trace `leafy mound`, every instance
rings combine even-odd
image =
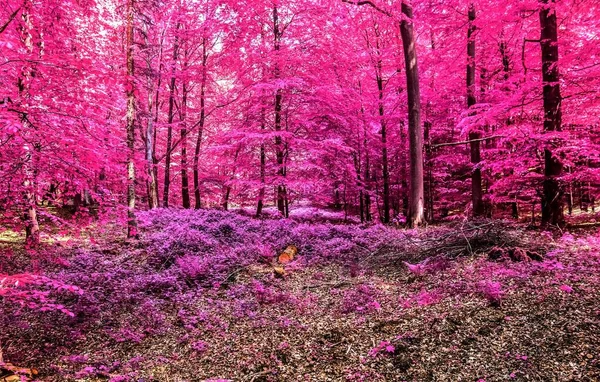
[[[324,224],[308,225],[288,220],[258,220],[222,211],[155,210],[140,215],[141,240],[129,243],[107,239],[88,246],[83,238],[76,248],[55,248],[55,257],[62,256],[61,266],[45,267],[48,279],[58,280],[83,292],[57,295],[56,305],[72,313],[72,317],[59,311],[13,310],[11,303],[0,306],[1,342],[5,358],[15,364],[38,368],[44,381],[230,380],[293,381],[308,376],[313,380],[368,381],[485,379],[502,380],[528,375],[541,379],[565,380],[598,377],[595,355],[599,349],[597,307],[600,248],[597,236],[564,236],[557,239],[496,222],[481,222],[416,230]],[[285,266],[285,275],[272,272],[278,254],[290,244],[298,246],[298,256]],[[517,250],[540,252],[540,260],[518,261],[508,257],[489,258],[490,252]],[[560,349],[573,355],[565,358]]]

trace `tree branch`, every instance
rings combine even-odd
[[[389,17],[393,16],[391,12],[385,10],[379,7],[371,1],[367,0],[360,0],[356,1],[350,0],[340,0],[344,3],[346,3],[359,6],[367,5],[381,13]]]
[[[439,147],[455,146],[472,143],[473,142],[479,142],[497,138],[503,138],[503,136],[498,135],[494,135],[496,136],[493,136],[481,138],[469,140],[456,142],[451,142],[432,145],[425,145],[432,149],[441,148]]]
[[[5,24],[0,27],[0,34],[4,32],[4,31],[17,15],[21,8],[22,7],[19,7],[10,15],[8,20]]]

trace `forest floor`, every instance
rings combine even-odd
[[[127,242],[108,227],[93,227],[75,239],[48,235],[41,250],[24,252],[19,237],[1,234],[0,273],[11,274],[33,269],[54,280],[79,287],[44,294],[54,304],[48,312],[11,303],[22,293],[45,285],[16,286],[0,307],[0,342],[6,362],[39,369],[39,380],[48,381],[474,381],[600,381],[600,237],[594,232],[550,234],[496,221],[462,222],[416,230],[297,222],[286,220],[257,220],[231,213],[210,211],[159,210],[140,214],[140,240]],[[290,245],[297,245],[298,253],[290,263],[279,264],[278,255]]]

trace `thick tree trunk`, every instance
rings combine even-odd
[[[480,141],[477,141],[481,136],[479,132],[469,132],[470,148],[470,157],[473,168],[471,176],[473,217],[478,217],[484,215],[484,210],[482,186],[482,176],[481,171],[478,165],[481,161]],[[467,105],[470,110],[476,103],[475,88],[475,75],[476,67],[475,63],[476,49],[475,38],[474,34],[476,29],[475,24],[476,16],[476,12],[473,2],[469,6],[468,16],[469,24],[468,31],[467,54],[468,58],[467,63]],[[473,111],[469,111],[469,115],[473,115]]]
[[[400,24],[406,68],[409,120],[410,169],[409,211],[408,212],[407,222],[410,227],[415,227],[425,223],[424,212],[423,152],[423,139],[421,121],[421,111],[419,81],[416,47],[416,42],[413,25],[413,13],[412,6],[407,2],[403,0],[402,5],[403,19]]]
[[[135,168],[134,164],[135,144],[135,112],[134,83],[134,60],[133,56],[134,42],[134,0],[128,1],[127,24],[127,84],[126,88],[127,102],[127,110],[126,114],[127,128],[127,194],[128,216],[128,227],[127,234],[128,238],[137,237],[137,223],[135,215],[135,203],[136,199],[135,190]]]
[[[179,43],[178,37],[176,34],[173,47],[173,57],[171,73],[171,79],[169,89],[169,99],[168,120],[167,137],[165,167],[164,184],[163,197],[163,207],[169,207],[170,174],[171,158],[173,129],[172,125],[174,117],[175,87],[176,78],[175,77],[176,66],[178,57]],[[181,27],[179,22],[176,27],[177,30]]]
[[[544,113],[544,132],[560,131],[562,127],[561,95],[559,82],[557,18],[554,0],[540,0],[540,19],[541,35],[540,42],[542,54],[543,93]],[[542,226],[564,224],[563,207],[563,193],[558,179],[561,175],[563,166],[559,158],[553,155],[551,148],[547,146],[544,150],[544,176],[542,204]]]

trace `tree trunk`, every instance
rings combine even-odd
[[[561,95],[559,82],[558,53],[557,19],[555,5],[555,0],[540,0],[540,19],[541,35],[540,42],[542,54],[543,93],[544,113],[544,132],[561,131],[562,126]],[[563,166],[559,158],[553,155],[551,147],[545,147],[544,152],[544,173],[545,177],[543,185],[542,210],[542,226],[564,224],[563,207],[563,193],[558,179],[561,175]]]
[[[206,37],[203,37],[202,42],[202,73],[200,95],[200,119],[198,129],[199,129],[196,142],[194,155],[193,166],[194,195],[195,197],[195,209],[201,209],[201,200],[199,180],[199,161],[200,149],[202,141],[205,123],[206,114],[205,109],[206,107],[205,102],[206,102],[205,98],[207,78],[207,64],[208,56],[206,46]]]
[[[415,227],[425,223],[424,212],[424,193],[423,170],[423,139],[420,112],[421,113],[419,81],[416,47],[416,42],[413,25],[413,10],[411,5],[403,0],[402,7],[403,19],[400,24],[401,35],[403,44],[406,69],[408,101],[410,158],[410,175],[409,208],[407,222],[410,227]]]
[[[158,102],[158,86],[155,93],[151,90],[154,88],[154,79],[152,73],[152,62],[150,56],[146,60],[148,72],[147,81],[149,91],[147,100],[148,104],[147,115],[147,124],[145,140],[145,152],[147,171],[147,192],[149,209],[153,209],[158,207],[158,188],[156,174],[154,170],[155,144],[155,133],[153,112],[154,106],[154,100],[156,95],[156,102]],[[149,49],[149,45],[147,35],[148,31],[146,29],[145,40],[146,49]],[[159,61],[162,61],[162,54],[159,54]],[[160,86],[160,78],[157,85]]]
[[[35,162],[33,159],[36,152],[35,148],[32,149],[30,144],[26,144],[24,148],[27,151],[24,163],[25,177],[24,188],[25,186],[25,193],[26,211],[24,215],[26,236],[26,244],[29,246],[37,246],[40,241],[40,230],[37,215],[36,179]],[[25,119],[23,126],[26,130],[29,126]]]
[[[158,129],[154,128],[153,135],[153,146],[152,150],[153,154],[152,163],[153,164],[152,169],[153,177],[156,183],[156,202],[157,208],[159,204],[157,200],[160,200],[159,192],[158,175],[158,158],[156,157],[157,135],[157,130]],[[157,83],[157,89],[155,93],[155,108],[154,121],[155,127],[158,123],[160,106],[159,101],[160,90],[162,81],[162,71],[163,67],[162,58],[162,41],[161,44],[161,48],[160,59],[161,63],[159,66],[159,77]]]
[[[482,175],[478,164],[481,160],[480,141],[475,141],[481,137],[480,132],[469,132],[470,148],[470,157],[473,168],[471,176],[473,216],[476,217],[482,216],[484,212],[482,184]],[[474,34],[476,29],[475,24],[476,16],[476,12],[473,2],[469,6],[468,16],[469,24],[468,31],[467,54],[468,58],[467,63],[467,106],[470,109],[476,104],[475,87],[475,75],[476,67],[475,63],[476,49],[475,38]],[[469,115],[474,115],[474,111],[469,110]]]
[[[182,192],[182,207],[188,209],[191,207],[190,201],[189,184],[187,164],[187,128],[186,124],[187,104],[187,99],[188,93],[187,84],[184,79],[182,86],[181,118],[181,170]],[[185,53],[184,72],[188,65],[187,60],[188,53],[186,49]]]
[[[510,58],[507,52],[507,44],[505,41],[501,41],[499,45],[499,49],[501,54],[503,71],[504,73],[504,79],[506,82],[509,78],[510,66]],[[518,200],[515,195],[515,201],[511,203],[512,215],[515,220],[519,220],[519,211]],[[509,117],[506,122],[507,126],[513,123]],[[491,147],[495,147],[495,145]]]
[[[179,44],[178,35],[176,35],[174,40],[173,51],[173,58],[171,72],[171,79],[169,89],[169,98],[168,121],[165,167],[164,184],[163,197],[163,207],[167,208],[169,205],[170,173],[172,142],[172,137],[173,131],[172,126],[174,115],[174,100],[175,84],[176,80],[175,75],[176,67],[178,56]],[[180,29],[180,23],[177,23],[176,30]]]
[[[228,211],[230,194],[231,192],[231,187],[229,186],[225,186],[223,200],[222,206],[225,211]]]
[[[426,154],[427,154],[426,159],[427,167],[426,165],[427,179],[426,208],[426,217],[429,222],[434,221],[434,202],[433,171],[432,159],[433,155],[431,148],[431,131],[432,123],[429,121],[424,121],[424,138],[427,145]]]
[[[390,221],[390,186],[389,165],[387,141],[387,128],[385,118],[385,112],[383,100],[384,95],[383,90],[382,65],[381,59],[378,58],[376,71],[376,77],[378,89],[378,109],[380,121],[382,150],[382,169],[383,191],[383,207],[382,222],[387,225]],[[379,50],[379,40],[377,40],[377,50]]]
[[[37,204],[36,189],[37,183],[36,179],[37,175],[36,166],[37,162],[34,157],[39,157],[39,146],[26,141],[24,145],[25,155],[23,166],[25,180],[23,184],[25,191],[24,196],[26,207],[22,217],[25,222],[26,240],[26,245],[31,246],[37,246],[40,240],[39,225],[37,217]],[[34,75],[34,69],[27,62],[22,70],[17,83],[20,98],[24,100],[22,107],[23,111],[21,119],[24,132],[29,131],[32,127],[29,122],[28,115],[28,109],[30,96],[29,92],[30,82]],[[29,12],[32,5],[30,1],[25,1],[22,16],[25,27],[21,29],[21,39],[30,55],[33,51],[33,44],[31,32],[33,25]]]
[[[260,149],[260,170],[261,188],[259,191],[259,196],[257,206],[256,217],[261,217],[264,204],[264,200],[266,187],[265,181],[266,171],[266,157],[265,146],[264,142],[261,142]],[[264,107],[261,111],[261,131],[264,132],[265,128],[265,112]]]
[[[133,56],[134,42],[134,0],[128,1],[127,24],[127,84],[126,88],[127,102],[127,111],[126,115],[127,127],[127,193],[128,215],[128,223],[127,238],[137,237],[137,223],[135,215],[135,168],[134,164],[135,144],[135,113],[134,78],[134,60]]]
[[[364,109],[360,108],[363,114],[363,150],[365,154],[364,187],[364,211],[365,221],[369,223],[372,219],[371,210],[371,200],[370,189],[369,185],[371,180],[370,169],[370,159],[368,143],[369,142],[367,132],[368,134],[367,124],[364,118]]]
[[[282,216],[286,217],[286,206],[287,192],[284,180],[285,175],[284,158],[284,150],[282,137],[278,133],[275,137],[276,156],[278,168],[279,184],[277,187],[277,206],[279,211]],[[281,116],[282,106],[282,91],[279,87],[276,91],[274,108],[275,114],[275,131],[280,133],[282,126],[282,120]],[[280,49],[280,43],[282,35],[279,25],[278,8],[274,5],[273,12],[273,17],[274,49],[277,53]],[[280,74],[280,69],[276,63],[274,71],[275,78],[279,78]]]

